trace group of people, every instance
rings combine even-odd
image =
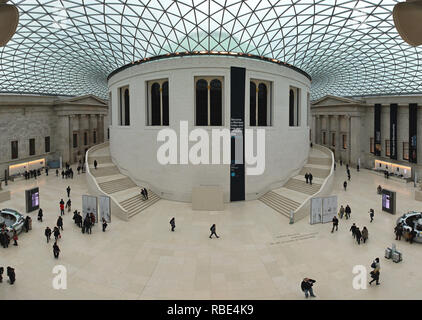
[[[307,185],[309,181],[310,185],[312,185],[313,176],[312,173],[305,173],[305,177],[304,175]]]
[[[346,219],[349,219],[351,215],[351,209],[349,205],[347,204],[345,208],[341,205],[338,213],[338,217],[341,219],[342,219],[344,215]]]
[[[8,266],[6,270],[6,273],[9,279],[8,282],[11,284],[9,285],[13,285],[16,279],[15,271],[13,267]],[[0,267],[0,283],[2,283],[3,282],[3,278],[4,268],[2,267]]]
[[[357,227],[355,223],[354,222],[349,231],[351,230],[353,238],[358,242],[356,243],[360,244],[362,240],[364,244],[367,240],[369,236],[369,234],[368,230],[365,225],[361,231],[358,226]]]
[[[405,228],[402,222],[399,222],[394,229],[394,232],[396,236],[395,240],[401,240],[402,235],[403,236],[405,240],[412,244],[417,234],[414,228]]]
[[[73,179],[73,174],[74,176],[73,169],[71,168],[68,169],[64,170],[61,171],[62,180],[63,179],[67,178],[66,179],[70,178]],[[56,170],[56,175],[57,177],[59,172],[57,168]]]
[[[24,175],[25,180],[27,180],[31,178],[37,179],[38,178],[36,177],[41,175],[41,170],[39,169],[35,169],[33,170],[25,171],[23,175]],[[46,170],[48,170],[47,167]]]

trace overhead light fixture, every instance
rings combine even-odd
[[[16,6],[12,5],[6,4],[7,0],[0,0],[0,47],[5,46],[15,33],[18,25],[19,19],[19,12]]]
[[[418,46],[422,44],[422,0],[408,0],[405,2],[398,3],[394,6],[393,13],[393,17],[396,29],[401,37],[404,41],[412,46]]]

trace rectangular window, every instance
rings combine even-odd
[[[97,140],[96,131],[93,131],[93,143],[96,144],[97,142]]]
[[[118,89],[119,93],[118,110],[118,122],[120,126],[129,126],[130,124],[130,103],[129,88],[130,87],[126,86]]]
[[[370,153],[373,153],[373,155],[375,151],[374,146],[374,138],[370,138]]]
[[[148,81],[146,86],[147,94],[147,126],[169,126],[169,84],[168,79],[160,79],[156,80]]]
[[[84,132],[84,144],[85,146],[88,145],[88,133],[86,132]]]
[[[18,141],[11,141],[11,158],[13,159],[17,159],[18,157]]]
[[[322,141],[323,139],[323,143],[325,146],[326,142],[326,132],[322,132],[323,137]]]
[[[385,140],[385,156],[390,156],[390,140]]]
[[[48,136],[49,137],[45,137],[45,153],[51,152],[50,151],[50,137]]]
[[[77,133],[73,133],[73,148],[77,148],[78,146],[78,135]]]
[[[347,149],[347,135],[342,135],[342,141],[343,149]]]
[[[207,77],[195,77],[195,126],[223,126],[223,91],[224,77]]]
[[[250,126],[271,126],[272,110],[272,83],[268,81],[262,80],[257,80],[251,79],[250,82]]]
[[[334,148],[335,146],[335,135],[334,131],[331,135],[331,144]]]
[[[291,86],[290,85],[289,94],[289,126],[293,127],[294,126],[300,126],[300,94],[301,90],[298,88]]]
[[[29,140],[29,154],[30,156],[35,155],[35,140],[36,139],[32,138],[30,139]]]
[[[409,142],[403,142],[403,160],[409,160]]]

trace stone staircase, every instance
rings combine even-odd
[[[148,189],[148,200],[144,200],[140,193],[141,187],[137,186],[129,177],[121,173],[117,166],[112,161],[108,146],[105,146],[89,153],[88,157],[89,171],[95,179],[101,191],[110,196],[113,201],[118,204],[123,209],[124,213],[128,219],[141,212],[161,199],[152,191]],[[94,160],[97,160],[97,169],[94,168]]]
[[[268,192],[262,196],[259,200],[276,211],[289,218],[291,210],[294,212],[313,195],[319,192],[326,177],[330,174],[331,166],[331,157],[327,154],[315,148],[312,148],[308,160],[297,176],[292,177],[280,188]],[[307,184],[304,177],[305,173],[312,173],[313,177],[313,185]],[[298,217],[295,214],[295,221]]]

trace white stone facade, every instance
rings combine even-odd
[[[245,129],[249,129],[249,83],[251,79],[258,79],[272,82],[272,125],[267,127],[258,127],[266,129],[266,161],[264,174],[257,176],[245,176],[245,199],[256,199],[265,192],[281,184],[305,163],[309,151],[308,98],[310,87],[310,80],[304,75],[290,68],[259,60],[239,57],[215,56],[185,56],[158,60],[132,66],[111,76],[109,80],[109,88],[112,99],[111,105],[110,150],[114,161],[122,171],[128,174],[140,185],[146,185],[163,198],[184,201],[191,201],[192,188],[199,186],[219,186],[223,189],[225,202],[230,198],[230,164],[191,165],[161,165],[157,160],[157,151],[162,142],[157,142],[157,133],[164,128],[173,128],[179,134],[180,121],[189,121],[189,132],[195,128],[195,77],[213,76],[223,78],[223,125],[216,127],[199,126],[210,132],[211,128],[230,129],[230,66],[246,68],[245,105]],[[147,100],[146,90],[148,81],[157,79],[169,79],[169,126],[147,126]],[[117,122],[118,116],[118,89],[129,85],[130,93],[130,126],[119,126]],[[289,89],[291,85],[300,89],[300,125],[296,127],[289,127]],[[189,142],[189,148],[196,143]]]

